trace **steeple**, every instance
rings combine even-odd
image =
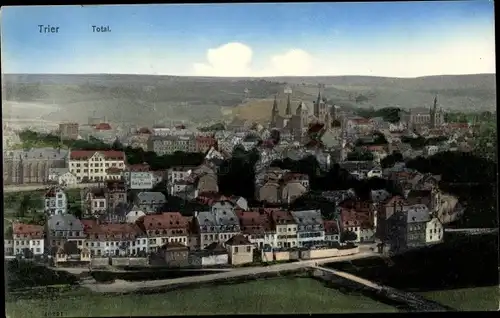
[[[273,111],[273,115],[275,113],[279,113],[278,106],[277,98],[277,94],[275,94],[274,99],[272,113]]]
[[[321,101],[321,84],[318,84],[318,94],[316,103],[318,106]]]
[[[290,98],[290,94],[286,94],[288,95],[287,99],[286,112],[285,114],[289,116],[292,115],[291,104]]]

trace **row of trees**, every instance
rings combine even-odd
[[[365,118],[369,118],[382,117],[384,121],[391,123],[395,123],[399,122],[401,118],[400,115],[401,109],[396,107],[384,107],[386,108],[381,108],[376,110],[373,108],[361,108],[356,110],[357,115]]]

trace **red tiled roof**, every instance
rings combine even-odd
[[[188,220],[182,216],[179,212],[165,212],[161,214],[147,215],[141,217],[138,221],[138,223],[143,225],[144,230],[174,229],[187,228],[188,224]]]
[[[101,239],[106,238],[121,238],[126,237],[131,238],[141,233],[140,228],[133,224],[124,223],[126,224],[118,223],[111,223],[99,224],[93,220],[82,220],[82,224],[84,225],[84,231],[87,235],[92,236],[97,236]]]
[[[233,237],[226,242],[226,245],[251,245],[251,244],[247,238],[245,236],[241,235],[237,235]]]
[[[324,220],[324,226],[326,235],[327,234],[339,234],[340,230],[337,221],[333,220]]]
[[[76,150],[70,152],[70,159],[73,160],[86,160],[92,157],[97,152],[101,154],[108,160],[125,160],[125,153],[122,151],[118,151],[110,150],[106,151],[94,150]]]
[[[111,130],[111,126],[107,123],[100,123],[96,125],[95,124],[95,129],[98,130]]]
[[[295,221],[291,214],[287,211],[280,210],[276,210],[271,212],[271,217],[275,225],[286,224],[293,224],[296,222]]]
[[[244,234],[251,234],[264,233],[265,227],[262,222],[266,220],[261,217],[261,215],[259,212],[249,211],[247,212],[241,211],[236,212],[240,222],[240,226]]]
[[[359,226],[362,228],[372,228],[374,224],[373,214],[368,212],[364,213],[365,212],[359,212],[352,209],[348,209],[342,208],[341,213],[341,219],[343,228],[350,226]]]
[[[26,235],[32,239],[42,239],[43,237],[44,231],[44,227],[39,225],[28,224],[20,223],[13,223],[12,226],[13,234],[16,235]]]

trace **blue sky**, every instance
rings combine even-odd
[[[494,14],[493,1],[481,0],[477,1],[453,1],[353,3],[280,3],[193,5],[62,6],[26,7],[3,7],[1,14],[2,46],[2,68],[5,73],[102,73],[224,76],[337,75],[367,75],[408,77],[445,74],[495,73]],[[38,25],[50,25],[59,28],[59,33],[40,34]],[[92,25],[110,27],[111,33],[92,33]]]

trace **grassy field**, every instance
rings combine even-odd
[[[324,287],[320,282],[306,278],[292,278],[288,279],[254,281],[242,284],[217,286],[175,291],[160,294],[108,296],[98,295],[81,295],[65,296],[58,299],[6,301],[6,312],[9,317],[41,317],[48,313],[61,313],[63,317],[118,316],[153,315],[186,315],[209,314],[263,314],[300,313],[397,312],[395,308],[377,302],[365,297],[345,295],[335,290]]]
[[[498,286],[492,286],[490,287],[484,287],[448,290],[419,293],[421,295],[431,300],[433,300],[457,309],[463,311],[489,311],[498,310],[499,306],[499,297],[500,295]]]

